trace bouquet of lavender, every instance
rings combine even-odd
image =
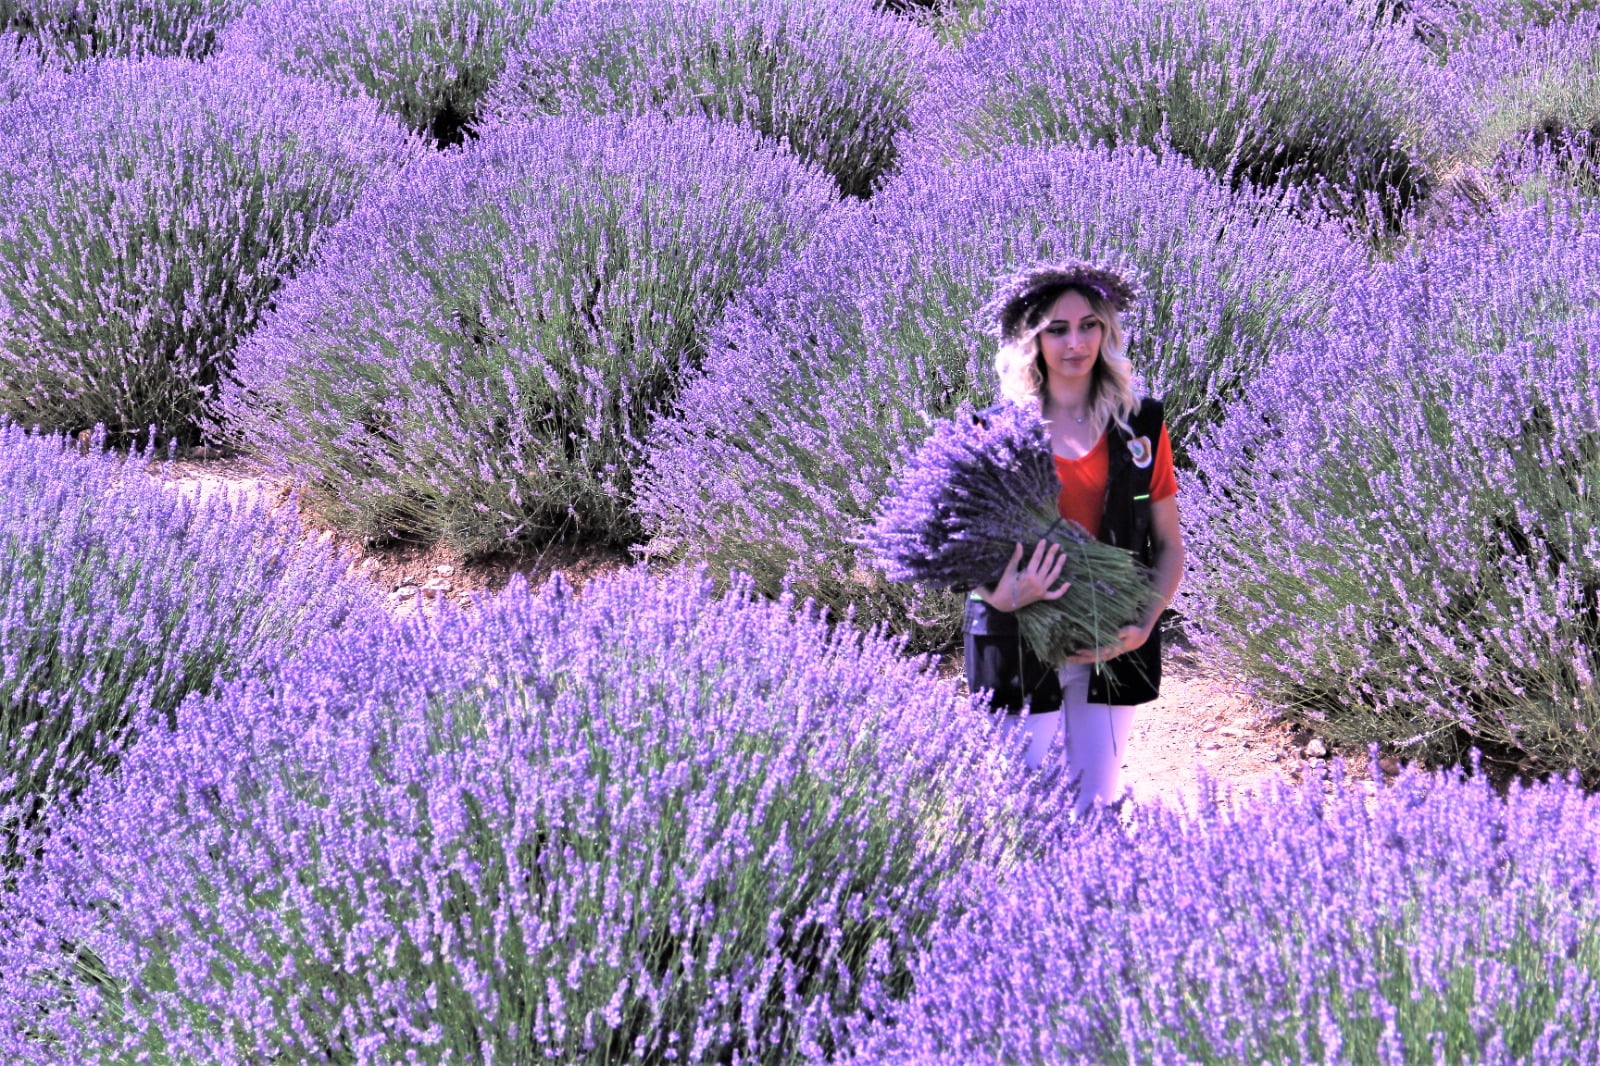
[[[1026,605],[1015,612],[1021,633],[1041,661],[1056,664],[1077,650],[1112,644],[1120,627],[1136,622],[1155,596],[1150,571],[1129,551],[1095,540],[1079,524],[1060,518],[1056,502],[1061,488],[1044,424],[1036,413],[1017,406],[979,422],[966,411],[936,424],[932,437],[913,453],[890,484],[889,494],[861,542],[889,577],[955,589],[991,585],[1000,578],[1019,541],[1029,550],[1041,538],[1063,547],[1068,557],[1060,580],[1071,582],[1065,596]]]

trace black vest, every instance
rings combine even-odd
[[[963,622],[969,688],[992,690],[991,706],[1019,712],[1026,698],[1035,712],[1059,710],[1062,698],[1055,668],[1041,662],[1023,642],[1012,612],[996,610],[977,597],[968,597]],[[1130,419],[1131,435],[1113,424],[1108,428],[1109,470],[1099,539],[1129,550],[1147,566],[1153,566],[1155,557],[1149,496],[1156,449],[1164,419],[1163,404],[1147,397]],[[1159,691],[1162,617],[1143,646],[1094,667],[1087,696],[1089,702],[1129,706],[1154,700]],[[1150,456],[1142,467],[1136,463],[1130,443],[1141,439],[1141,454]],[[977,413],[980,419],[1003,408],[998,405]]]

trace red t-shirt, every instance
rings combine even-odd
[[[1105,432],[1088,453],[1076,460],[1055,456],[1056,473],[1063,486],[1058,498],[1058,513],[1063,517],[1077,522],[1098,539],[1109,472],[1109,432]],[[1173,497],[1178,492],[1168,433],[1164,423],[1155,449],[1149,498],[1153,502]]]

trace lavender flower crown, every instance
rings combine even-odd
[[[985,332],[1004,343],[1020,335],[1044,308],[1045,300],[1070,285],[1081,285],[1092,289],[1120,313],[1129,309],[1142,296],[1142,289],[1134,272],[1130,268],[1099,266],[1084,260],[1067,260],[1059,263],[1035,265],[1001,278],[992,297],[979,312],[979,320],[985,324]]]

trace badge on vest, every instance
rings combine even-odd
[[[1128,446],[1132,460],[1136,467],[1143,469],[1149,467],[1153,460],[1153,450],[1148,436],[1140,436],[1129,441]]]

